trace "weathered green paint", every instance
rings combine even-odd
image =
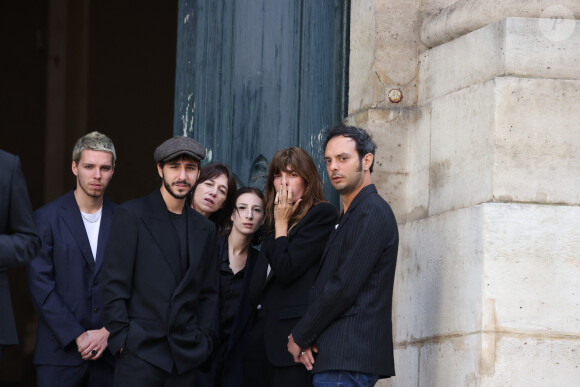
[[[219,161],[229,164],[243,185],[258,185],[261,180],[250,173],[263,173],[263,168],[256,168],[255,161],[260,160],[262,166],[281,147],[300,146],[311,154],[321,173],[326,175],[320,145],[323,131],[341,122],[346,110],[347,66],[345,59],[349,2],[344,0],[236,0],[222,1],[200,0],[179,0],[177,63],[174,126],[174,134],[194,137],[208,148],[208,161]],[[325,177],[326,195],[336,203],[337,196]]]

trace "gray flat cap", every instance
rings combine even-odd
[[[198,142],[190,137],[182,136],[176,136],[167,140],[157,147],[154,153],[154,158],[155,162],[168,161],[182,155],[187,155],[199,161],[203,160],[206,156],[206,152],[203,146]]]

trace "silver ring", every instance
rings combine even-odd
[[[302,350],[300,356],[304,355],[306,353],[303,351]]]
[[[97,350],[92,350],[91,353],[93,356],[97,354],[98,353]]]

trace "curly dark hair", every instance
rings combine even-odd
[[[325,150],[328,143],[331,139],[338,136],[342,136],[350,138],[354,140],[356,144],[356,148],[360,161],[366,154],[371,153],[374,157],[376,149],[376,144],[367,132],[363,129],[351,126],[339,125],[328,131],[323,146],[323,151]],[[374,158],[372,163],[369,171],[372,173],[374,164]]]

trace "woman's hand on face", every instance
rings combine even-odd
[[[282,183],[280,190],[276,193],[274,207],[274,217],[276,225],[281,224],[285,224],[286,228],[294,212],[302,199],[300,199],[295,202],[292,201],[292,190],[289,186],[287,190],[287,187]]]

